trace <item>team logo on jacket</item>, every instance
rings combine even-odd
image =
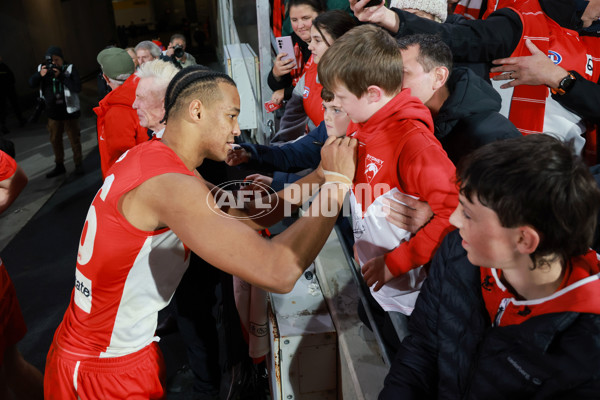
[[[557,65],[562,61],[562,56],[558,53],[554,51],[550,50],[548,52],[548,56],[556,66]]]
[[[303,98],[306,99],[307,99],[310,93],[310,88],[306,86],[305,87],[303,93]]]
[[[365,176],[369,184],[382,167],[383,161],[377,158],[367,154],[365,161]]]

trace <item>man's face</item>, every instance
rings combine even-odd
[[[140,78],[136,91],[136,98],[132,106],[136,110],[141,126],[157,131],[163,128],[160,122],[164,116],[164,92],[162,95],[153,89],[153,83],[155,79],[151,77]]]
[[[64,62],[62,58],[61,57],[56,55],[52,55],[52,63],[58,66],[58,67],[62,67]]]
[[[424,68],[417,60],[419,53],[419,45],[408,46],[407,50],[401,50],[403,65],[403,78],[402,89],[411,88],[411,95],[420,99],[424,104],[428,102],[434,94],[437,89],[434,89],[435,77],[435,67],[429,72],[425,72]]]
[[[342,112],[341,103],[335,97],[334,100],[330,102],[323,101],[324,119],[328,136],[334,136],[336,137],[345,136],[350,120],[347,114],[343,110]]]
[[[459,205],[450,217],[450,223],[458,228],[462,240],[462,246],[466,250],[469,261],[475,266],[504,269],[510,269],[519,255],[516,246],[519,235],[518,228],[507,228],[502,226],[495,211],[481,204],[475,194],[471,200],[460,194],[459,199]]]
[[[136,52],[139,66],[140,65],[144,64],[146,62],[152,61],[155,59],[152,55],[149,50],[145,49],[138,49]]]
[[[238,122],[238,118],[240,111],[240,98],[236,87],[227,83],[220,83],[218,87],[221,92],[221,98],[208,105],[204,112],[207,119],[205,126],[210,127],[210,131],[206,134],[208,139],[205,142],[205,153],[207,158],[217,161],[224,161],[231,147],[234,142],[234,138],[241,133]]]
[[[336,99],[341,107],[342,111],[346,113],[351,120],[356,123],[361,123],[366,121],[371,117],[372,113],[368,111],[368,104],[367,95],[365,94],[360,98],[351,93],[344,84],[338,84],[336,88],[332,91],[334,94]]]
[[[130,56],[132,59],[136,68],[139,66],[138,59],[136,54],[134,50],[132,49],[128,49],[127,51]]]
[[[170,48],[174,48],[177,46],[179,46],[183,48],[184,51],[186,48],[186,44],[184,40],[180,38],[177,38],[170,42],[168,47]]]

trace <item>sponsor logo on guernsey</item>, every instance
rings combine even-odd
[[[548,52],[548,56],[553,62],[556,65],[560,64],[560,63],[562,60],[562,56],[557,52],[550,50]]]
[[[366,155],[365,162],[365,170],[364,172],[368,182],[370,183],[375,176],[379,171],[383,164],[383,160],[381,160],[368,154]]]
[[[303,98],[306,99],[307,99],[310,93],[310,88],[306,86],[305,87],[303,93]]]
[[[81,309],[85,312],[89,314],[91,310],[92,300],[92,281],[85,276],[76,268],[75,285],[75,292],[74,296],[75,304]]]

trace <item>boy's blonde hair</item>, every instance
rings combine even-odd
[[[361,25],[350,30],[334,42],[319,61],[318,68],[318,75],[322,86],[332,91],[342,83],[352,94],[359,98],[366,93],[369,86],[374,85],[383,89],[386,95],[395,95],[401,91],[403,75],[403,65],[398,46],[394,38],[384,30],[373,25]]]

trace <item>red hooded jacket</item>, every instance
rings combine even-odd
[[[120,86],[107,94],[100,102],[98,107],[94,108],[97,118],[98,145],[101,161],[101,168],[104,179],[108,170],[121,155],[127,150],[138,144],[148,140],[147,129],[141,126],[137,113],[132,107],[135,97],[136,90],[139,79],[136,75],[132,75]]]

